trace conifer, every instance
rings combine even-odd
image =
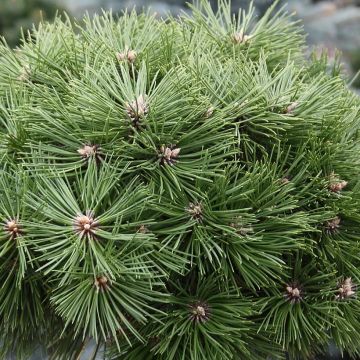
[[[330,342],[351,355],[360,354],[360,300],[357,292],[360,281],[360,200],[359,163],[360,101],[347,87],[338,64],[330,65],[325,56],[306,58],[303,29],[285,9],[274,5],[258,20],[252,6],[233,15],[229,1],[219,0],[216,12],[207,0],[201,0],[190,6],[191,11],[176,18],[160,19],[149,13],[126,12],[117,19],[108,12],[75,22],[65,17],[41,24],[14,51],[4,42],[1,46],[0,69],[0,358],[13,354],[19,359],[26,359],[40,346],[54,359],[79,359],[89,343],[96,342],[95,353],[109,359],[199,360],[308,359],[325,352]]]

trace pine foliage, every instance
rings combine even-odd
[[[24,38],[20,47],[12,51],[5,42],[1,45],[0,68],[0,306],[1,359],[13,353],[17,359],[25,359],[38,347],[45,348],[51,359],[79,359],[90,340],[97,342],[95,353],[108,359],[211,360],[242,359],[309,359],[325,350],[331,340],[343,351],[355,355],[360,353],[360,299],[356,292],[360,279],[360,203],[359,160],[360,100],[347,89],[338,65],[330,66],[325,55],[308,60],[304,54],[304,36],[300,25],[274,4],[260,20],[255,17],[252,6],[233,16],[229,2],[220,0],[216,12],[206,0],[200,0],[179,18],[159,19],[147,13],[126,12],[116,20],[110,12],[86,18],[77,23],[61,17],[52,24],[42,23]]]

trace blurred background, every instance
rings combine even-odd
[[[305,31],[309,34],[307,40],[310,47],[320,51],[325,48],[328,52],[330,57],[334,57],[337,49],[341,51],[344,64],[344,68],[349,80],[360,70],[360,0],[280,0],[279,7],[287,2],[290,12],[295,11],[298,18],[303,20]],[[91,13],[99,12],[103,9],[113,9],[114,13],[120,12],[125,8],[131,8],[135,6],[139,10],[150,7],[159,16],[163,16],[170,12],[175,15],[186,9],[186,0],[0,0],[0,34],[4,36],[9,44],[14,47],[18,44],[21,28],[25,30],[31,28],[33,23],[37,23],[40,19],[51,20],[55,15],[57,11],[65,11],[76,17],[80,17],[87,11]],[[274,0],[254,0],[259,17]],[[250,0],[232,0],[234,11],[241,7],[248,7]],[[352,84],[360,94],[360,76]],[[211,0],[215,7],[216,0]]]

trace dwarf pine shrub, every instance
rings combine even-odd
[[[360,352],[360,302],[356,288],[360,281],[360,203],[359,160],[360,100],[347,89],[336,65],[330,66],[325,56],[306,60],[302,29],[283,9],[275,13],[272,6],[261,19],[255,19],[252,7],[233,16],[228,2],[221,0],[215,13],[206,0],[200,1],[180,17],[161,20],[149,14],[126,13],[116,20],[109,12],[77,23],[57,18],[54,24],[40,24],[15,51],[2,44],[0,60],[0,219],[0,333],[2,358],[14,353],[17,359],[27,358],[38,347],[45,348],[51,359],[80,359],[89,341],[98,344],[93,355],[103,353],[106,359],[214,360],[241,359],[309,359],[326,349],[329,342],[354,355]]]

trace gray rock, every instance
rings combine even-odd
[[[115,12],[126,8],[131,9],[135,7],[139,10],[150,7],[153,11],[158,13],[161,17],[169,13],[174,14],[172,15],[178,14],[183,10],[187,8],[186,4],[188,0],[76,0],[78,1],[70,0],[47,0],[56,3],[68,9],[74,16],[81,17],[86,12],[92,13],[99,12],[100,8],[107,9],[111,9]],[[254,5],[260,15],[266,11],[266,10],[275,0],[254,0]],[[232,0],[232,8],[234,12],[237,12],[239,8],[247,9],[250,3],[250,0]],[[210,0],[215,8],[217,1],[215,0]],[[285,2],[285,0],[280,0],[279,6]]]
[[[160,16],[164,16],[168,14],[176,15],[186,8],[185,7],[177,4],[173,1],[157,1],[135,0],[137,1],[129,0],[122,2],[122,9],[128,8],[129,9],[135,8],[140,11],[144,9],[150,9],[150,12],[156,13]],[[109,6],[108,8],[112,8],[115,10],[113,6]]]
[[[343,51],[348,52],[353,51],[360,48],[360,8],[353,5],[344,7],[344,3],[340,4],[339,0],[335,1],[323,1],[314,5],[309,0],[303,1],[293,1],[290,6],[296,13],[299,18],[303,20],[305,31],[309,34],[308,38],[309,44],[331,44],[330,47],[335,47]]]
[[[334,22],[336,30],[337,37],[336,38],[336,42],[339,48],[345,51],[350,52],[360,49],[360,7],[350,6],[339,11],[334,17]]]

